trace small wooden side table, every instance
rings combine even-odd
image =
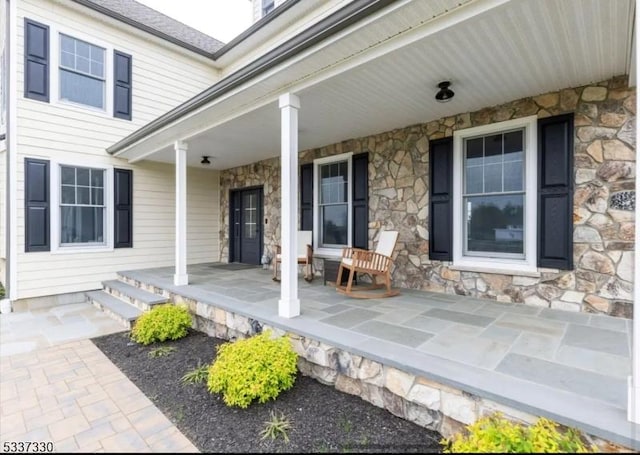
[[[323,284],[326,285],[327,281],[332,282],[336,282],[341,258],[322,258],[323,264]],[[346,285],[348,281],[349,271],[347,270],[343,270],[341,282],[342,285]],[[354,277],[354,283],[357,283],[357,277]]]

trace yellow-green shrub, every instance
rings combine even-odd
[[[535,424],[531,426],[523,425],[512,422],[502,417],[501,413],[496,413],[480,419],[466,428],[470,431],[465,435],[457,434],[450,440],[445,439],[441,441],[445,453],[581,453],[594,452],[595,448],[590,449],[584,446],[581,433],[577,430],[570,428],[560,432],[558,424],[544,418],[539,418]]]
[[[283,337],[272,339],[270,331],[266,331],[259,335],[218,346],[216,359],[210,368],[207,383],[209,392],[223,393],[224,402],[229,406],[238,406],[245,409],[255,399],[262,403],[275,398],[283,391],[290,389],[294,383],[297,370],[297,355],[293,350],[287,337]]]
[[[144,313],[137,320],[131,333],[131,338],[135,341],[141,344],[146,345],[156,342],[162,342],[168,340],[175,340],[186,336],[191,325],[191,317],[186,306],[177,306],[170,304],[154,306],[150,311]]]

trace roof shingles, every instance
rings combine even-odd
[[[212,54],[225,45],[224,43],[157,11],[133,0],[86,0],[78,2],[90,7],[87,3],[98,6],[147,27],[181,42],[185,43],[207,53]]]

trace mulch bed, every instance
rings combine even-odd
[[[441,452],[440,435],[397,417],[385,410],[376,407],[355,396],[349,395],[299,374],[293,388],[281,394],[277,399],[264,404],[254,403],[246,409],[226,407],[220,394],[209,394],[205,384],[182,384],[180,380],[184,374],[196,368],[199,363],[210,364],[215,356],[215,346],[225,342],[192,330],[188,336],[180,340],[161,344],[176,348],[169,355],[150,358],[149,353],[159,345],[143,346],[131,342],[127,333],[118,333],[93,339],[94,343],[184,434],[202,452],[371,452],[408,453]],[[288,443],[281,439],[263,439],[261,433],[273,410],[284,413],[291,423]]]

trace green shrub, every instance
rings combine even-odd
[[[283,391],[289,389],[293,386],[297,370],[297,355],[293,350],[287,337],[283,337],[272,339],[270,331],[266,331],[261,334],[250,338],[218,346],[216,359],[210,368],[207,384],[210,392],[223,393],[224,402],[229,406],[238,406],[245,409],[256,398],[261,404],[275,398]]]
[[[191,316],[185,306],[177,306],[169,304],[154,306],[151,311],[146,312],[138,318],[131,333],[131,338],[138,343],[146,345],[156,342],[162,342],[168,340],[175,340],[186,336],[191,325]]]
[[[0,284],[0,299],[5,297],[5,290],[1,282]]]
[[[595,447],[587,448],[583,442],[583,436],[578,430],[570,428],[560,432],[558,424],[544,418],[539,418],[535,424],[531,426],[523,425],[512,422],[502,417],[501,413],[496,413],[480,419],[471,425],[467,426],[468,435],[457,434],[450,440],[445,439],[441,441],[445,453],[579,453],[596,452]]]

